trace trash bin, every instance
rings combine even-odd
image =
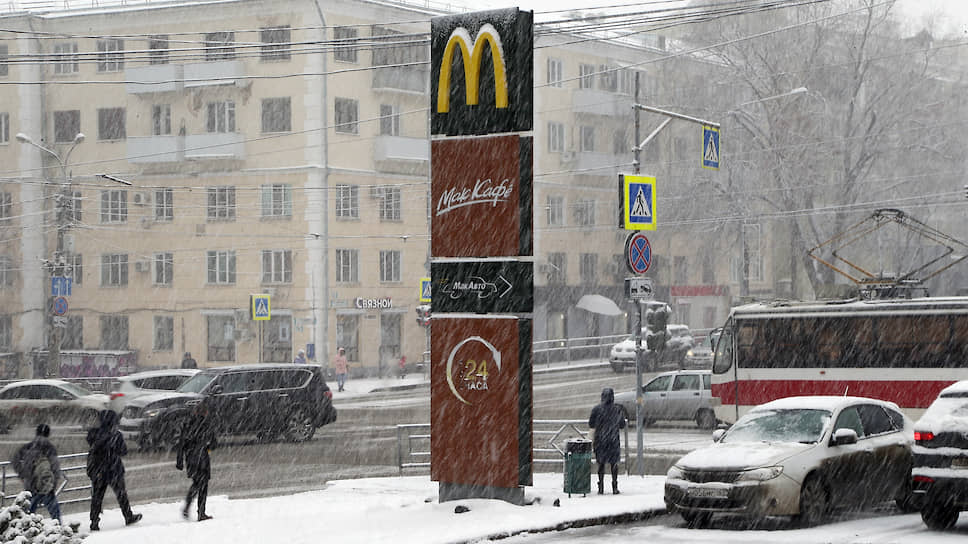
[[[569,439],[565,443],[564,492],[569,494],[576,493],[589,494],[591,489],[591,473],[592,441],[584,439]]]

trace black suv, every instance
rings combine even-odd
[[[943,390],[915,425],[914,467],[912,471],[913,489],[924,522],[930,529],[941,530],[952,528],[958,520],[960,511],[968,510],[968,379],[951,385]]]
[[[291,441],[299,442],[311,440],[317,428],[336,420],[336,410],[332,403],[332,394],[319,365],[281,364],[261,364],[203,369],[174,392],[148,395],[133,399],[121,412],[121,430],[125,437],[136,441],[144,449],[159,447],[172,447],[178,440],[183,419],[192,405],[204,399],[211,404],[218,421],[220,434],[255,434],[260,440],[269,441],[281,436]]]

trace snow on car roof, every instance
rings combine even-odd
[[[945,396],[954,393],[963,393],[968,392],[968,380],[964,380],[955,383],[943,389],[917,422],[915,428],[925,431],[931,431],[935,433],[944,432],[968,432],[968,397],[962,396]]]
[[[859,402],[869,402],[889,406],[895,409],[898,409],[894,403],[870,398],[845,396],[800,396],[798,397],[790,397],[778,399],[756,407],[754,410],[779,409],[815,409],[836,410],[844,406]]]
[[[958,392],[968,392],[968,380],[963,380],[954,383],[950,385],[941,391],[939,395],[943,395],[947,393]]]
[[[6,385],[2,388],[0,390],[14,387],[18,387],[32,385],[62,385],[70,383],[66,381],[58,379],[29,379],[25,380],[20,380]]]
[[[158,369],[139,372],[117,377],[116,380],[125,381],[160,376],[191,376],[199,372],[197,369],[184,369],[178,368],[176,369]]]

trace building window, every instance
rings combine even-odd
[[[336,186],[336,214],[337,218],[346,218],[359,219],[359,187],[355,185],[349,185],[341,184]]]
[[[235,187],[231,186],[224,186],[220,187],[212,187],[207,189],[207,216],[208,220],[234,220],[236,215],[236,200]]]
[[[79,285],[83,284],[83,258],[81,254],[69,254],[67,258],[69,274],[74,284]]]
[[[149,37],[148,43],[149,55],[149,64],[155,65],[160,64],[167,64],[169,61],[169,35],[155,35]]]
[[[358,101],[354,99],[336,97],[335,102],[335,131],[341,133],[358,134],[358,122],[359,116],[358,105]]]
[[[0,45],[0,76],[7,76],[9,73],[9,50],[7,45]]]
[[[548,122],[548,152],[564,152],[564,124],[557,122]]]
[[[620,93],[630,96],[634,96],[635,92],[635,78],[637,73],[642,73],[640,81],[640,95],[642,91],[641,86],[644,82],[644,72],[639,72],[635,70],[627,69],[621,69],[619,72]]]
[[[81,191],[74,191],[72,196],[70,209],[67,210],[69,223],[80,223],[82,220],[82,203],[83,197]]]
[[[101,286],[126,286],[128,283],[128,254],[104,254],[101,259]]]
[[[234,32],[223,32],[205,33],[205,49],[206,53],[205,57],[207,61],[227,60],[236,58],[234,39]]]
[[[337,315],[337,321],[336,325],[337,333],[337,346],[345,349],[345,355],[348,361],[359,361],[359,315]]]
[[[595,151],[595,130],[593,126],[580,126],[580,152],[591,152]]]
[[[210,284],[236,284],[236,251],[207,251],[207,282]]]
[[[586,199],[578,199],[574,207],[575,223],[578,225],[584,227],[591,227],[595,225],[595,201]]]
[[[380,221],[397,221],[401,220],[401,192],[399,187],[382,187],[379,205]]]
[[[98,110],[98,136],[99,140],[121,140],[126,138],[126,130],[125,126],[126,120],[126,112],[125,108],[102,108]]]
[[[103,223],[117,223],[126,222],[128,213],[127,202],[127,190],[105,190],[101,192],[101,200],[100,221]]]
[[[618,92],[618,70],[616,67],[607,65],[602,65],[599,67],[600,73],[600,89],[606,91],[615,93]]]
[[[262,250],[262,283],[268,284],[277,283],[292,283],[292,250]]]
[[[555,87],[562,88],[563,70],[563,64],[560,59],[552,58],[547,58],[547,82],[550,87]]]
[[[174,319],[170,316],[159,316],[155,315],[153,319],[154,323],[153,330],[153,350],[158,351],[172,351],[174,343]]]
[[[584,284],[598,284],[598,273],[597,269],[598,261],[598,255],[594,253],[582,253],[580,257],[580,270],[581,282]]]
[[[14,260],[7,256],[0,256],[0,286],[7,287],[14,285],[16,278],[16,270]]]
[[[359,251],[355,249],[336,249],[336,282],[343,283],[357,283],[359,280]]]
[[[173,221],[173,189],[169,188],[161,188],[155,190],[154,195],[155,221]]]
[[[69,143],[73,142],[77,134],[81,132],[80,127],[80,110],[67,110],[65,111],[56,111],[53,113],[54,125],[54,138],[56,143]]]
[[[7,112],[2,112],[0,115],[0,143],[9,143],[9,124],[10,126],[9,113]]]
[[[63,43],[58,43],[53,46],[53,66],[55,74],[70,74],[79,72],[78,51],[78,45],[74,42],[67,42]]]
[[[596,69],[595,65],[587,64],[579,64],[579,87],[582,89],[592,89],[594,86],[594,77]]]
[[[277,98],[266,98],[262,99],[262,133],[289,132],[292,130],[291,109],[291,101],[290,97],[281,97]]]
[[[400,130],[400,121],[396,106],[384,104],[380,104],[380,134],[382,135],[399,136]]]
[[[152,106],[152,135],[158,136],[161,135],[171,135],[171,106],[168,104],[157,104]]]
[[[358,59],[357,47],[358,29],[349,27],[335,27],[333,34],[335,44],[334,57],[336,61],[352,63],[357,63]]]
[[[6,193],[0,193],[0,220],[9,220],[13,215],[13,194],[4,192]]]
[[[234,101],[221,101],[207,103],[207,123],[206,128],[208,133],[226,133],[235,132],[236,128],[236,122],[235,105]]]
[[[285,184],[261,185],[261,215],[264,217],[292,217],[292,189],[291,185]]]
[[[101,335],[100,349],[107,350],[126,350],[129,348],[128,339],[128,317],[121,315],[108,315],[100,317]]]
[[[390,250],[380,250],[380,281],[385,283],[388,282],[401,282],[401,255],[400,251]]]
[[[0,350],[7,351],[12,351],[12,320],[11,316],[3,315],[5,316],[0,316]]]
[[[548,255],[549,266],[548,279],[548,284],[563,284],[566,282],[567,272],[566,268],[567,262],[565,253],[555,252]]]
[[[291,30],[289,25],[285,26],[266,28],[261,29],[261,61],[270,61],[289,60],[291,57]]]
[[[124,69],[124,44],[122,39],[102,39],[97,41],[97,72],[117,72]]]
[[[83,320],[82,316],[76,315],[67,315],[67,325],[62,334],[61,345],[61,350],[76,350],[83,349]]]
[[[154,264],[154,284],[159,285],[172,285],[173,279],[173,253],[169,252],[155,253],[153,258]]]
[[[427,55],[429,48],[415,40],[409,35],[393,29],[382,26],[373,26],[370,31],[374,45],[372,49],[372,61],[374,66],[389,66],[415,64],[428,61]]]
[[[226,362],[235,361],[235,325],[233,316],[209,315],[207,319],[207,360],[215,362]]]
[[[547,196],[547,226],[564,226],[564,198],[560,196]]]

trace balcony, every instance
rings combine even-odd
[[[184,88],[221,85],[234,85],[240,83],[240,78],[244,77],[244,68],[241,60],[225,60],[190,64],[184,65]]]
[[[425,94],[429,93],[428,83],[429,79],[429,69],[422,67],[374,67],[372,86],[374,90],[389,90],[402,91]]]
[[[125,68],[126,90],[128,94],[140,94],[182,91],[183,79],[183,66],[176,64],[159,64]]]
[[[180,162],[184,157],[185,137],[166,135],[164,136],[130,137],[126,138],[127,150],[127,160],[132,163],[147,163]]]
[[[378,162],[387,161],[428,161],[430,153],[429,140],[425,139],[383,135],[376,138],[374,148],[374,160]]]
[[[184,154],[184,158],[193,160],[216,159],[234,159],[239,160],[245,157],[244,135],[240,133],[207,133],[186,136]]]
[[[591,89],[577,89],[572,92],[572,109],[574,113],[581,114],[603,116],[616,116],[631,117],[631,102],[629,97],[614,93]]]

